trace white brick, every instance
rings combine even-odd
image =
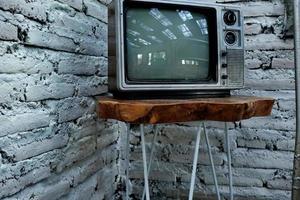
[[[260,33],[261,33],[262,29],[261,25],[259,24],[253,24],[247,25],[246,23],[245,28],[245,34],[250,35],[256,35]]]
[[[65,180],[61,180],[61,181],[55,184],[49,185],[46,187],[45,187],[43,191],[41,191],[39,195],[37,195],[39,199],[50,200],[54,199],[58,199],[69,192],[70,190],[70,184],[69,182]]]
[[[273,34],[259,34],[261,35],[251,36],[246,36],[245,39],[245,46],[246,50],[278,50],[285,49],[290,50],[288,49],[293,49],[293,40],[288,39],[284,41],[275,35]]]
[[[0,101],[1,102],[7,103],[17,101],[25,101],[24,94],[25,85],[27,84],[27,81],[30,82],[27,75],[25,74],[6,74],[0,73],[0,97],[3,97]]]
[[[224,129],[224,124],[223,122],[211,121],[206,121],[205,124],[207,128],[213,128]],[[194,122],[180,123],[177,124],[181,125],[188,126],[198,127],[199,125],[199,121]],[[229,129],[231,129],[235,127],[235,124],[231,122],[229,123],[227,123]]]
[[[286,58],[273,58],[272,61],[272,68],[279,68],[290,69],[294,69],[295,64],[294,61],[294,60]]]
[[[260,168],[279,169],[292,169],[293,167],[293,152],[281,152],[277,151],[259,150],[238,149],[233,152],[233,165],[236,167]]]
[[[107,167],[111,167],[111,166],[116,160],[118,155],[117,154],[116,148],[113,146],[108,147],[108,148],[97,151],[93,154],[91,156],[87,156],[82,159],[82,161],[78,162],[76,166],[72,166],[66,171],[64,171],[65,178],[71,182],[72,182],[74,187],[82,183],[89,177],[96,173],[100,170],[104,169]]]
[[[110,177],[116,177],[118,172],[118,169],[115,167],[106,167],[105,169],[101,170],[100,174],[98,174],[98,180],[97,178],[98,184],[99,189],[100,187],[100,192],[106,194],[108,199],[113,199],[113,194],[115,193],[116,189],[114,182],[114,180]],[[94,199],[95,200],[98,198]]]
[[[45,112],[37,111],[33,113],[28,113],[20,114],[13,116],[0,116],[0,136],[4,136],[13,133],[26,131],[34,129],[48,126],[50,123],[51,118],[49,114],[50,113]]]
[[[110,4],[112,1],[113,0],[97,0],[100,2],[106,5]]]
[[[96,138],[91,136],[89,136],[79,140],[72,144],[69,144],[63,151],[64,157],[63,161],[62,159],[57,167],[58,172],[59,171],[62,171],[65,167],[69,166],[78,161],[82,160],[87,157],[94,153],[96,149]]]
[[[295,149],[295,139],[289,139],[287,140],[281,140],[276,143],[277,148],[280,150],[290,151],[294,151]]]
[[[66,200],[71,199],[73,200],[92,199],[93,195],[97,192],[98,188],[97,178],[97,174],[90,177],[84,182],[72,190],[70,192],[66,198],[61,198],[61,200]],[[98,194],[99,196],[100,198],[100,194]]]
[[[82,0],[58,0],[61,2],[67,4],[76,9],[81,11],[83,7],[83,3]]]
[[[295,100],[291,99],[292,100],[280,100],[278,101],[279,109],[283,111],[295,110],[296,106],[296,104]]]
[[[193,160],[194,149],[189,146],[185,145],[160,146],[156,145],[156,157],[160,159],[158,160],[162,160],[166,159],[170,162],[172,162],[184,164],[190,164],[194,161]],[[214,160],[215,165],[221,165],[227,160],[226,155],[225,153],[221,152],[216,152],[216,150],[213,150],[213,154]],[[209,165],[210,163],[208,154],[206,150],[202,148],[201,144],[198,163],[202,165]],[[140,159],[141,157],[141,149],[139,149],[134,152],[131,153],[131,159]]]
[[[97,57],[83,56],[79,55],[77,56],[69,56],[59,62],[58,67],[58,73],[60,74],[64,74],[85,75],[93,75],[97,73],[99,71],[101,75],[105,74],[104,70],[107,66],[107,59],[106,59],[102,57],[101,58]]]
[[[250,129],[244,128],[238,130],[237,139],[238,147],[252,148],[259,149],[263,149],[267,148],[272,149],[276,148],[280,150],[288,150],[290,149],[286,148],[285,143],[286,141],[290,141],[293,136],[293,135],[290,131],[291,135],[287,135],[285,131],[279,131],[264,129],[266,130],[260,129]]]
[[[95,18],[92,18],[82,13],[76,13],[76,15],[72,15],[71,17],[68,13],[56,12],[55,13],[51,13],[50,12],[49,17],[52,23],[49,28],[50,31],[57,34],[61,36],[77,38],[79,39],[83,36],[90,36],[95,37],[100,40],[106,39],[105,38],[107,34],[107,26],[104,22],[100,21]],[[75,34],[81,34],[79,35],[75,36],[77,35]]]
[[[62,198],[62,200],[66,200],[70,199],[75,200],[87,199],[94,200],[104,199],[104,195],[109,199],[113,199],[106,195],[112,195],[114,192],[115,187],[114,186],[114,181],[112,177],[115,177],[117,170],[114,168],[104,168],[97,172],[93,172],[94,174],[71,191],[69,195],[64,198]],[[112,194],[109,194],[108,190],[112,190]]]
[[[95,77],[90,77],[86,79],[79,80],[84,82],[78,86],[78,96],[91,96],[100,95],[108,92],[108,88],[106,84],[106,78],[104,78],[93,76]]]
[[[286,200],[291,198],[291,191],[277,190],[258,187],[234,187],[234,198],[241,200]],[[166,183],[155,186],[163,189],[156,193],[152,194],[152,198],[158,198],[158,199],[162,196],[166,197],[169,199],[188,199],[189,191],[189,185],[180,188],[180,192],[178,192],[178,188],[174,187],[174,183],[166,184]],[[214,191],[214,186],[206,187],[202,185],[196,188],[194,192],[194,199],[198,199],[213,200],[217,198]],[[133,191],[134,197],[139,197],[143,190],[143,186],[142,182],[138,182],[133,186]],[[229,192],[228,187],[224,186],[219,187],[220,193],[227,197]]]
[[[47,177],[51,176],[51,172],[50,163],[54,163],[58,156],[58,151],[53,151],[48,153],[47,153],[28,160],[15,163],[11,164],[2,164],[0,167],[0,175],[1,173],[0,179],[1,183],[6,183],[1,185],[0,198],[12,195],[22,190],[27,187],[47,178]],[[26,199],[25,196],[20,196],[19,199]]]
[[[29,199],[34,197],[34,199],[42,199],[49,200],[58,199],[69,192],[71,188],[71,183],[63,179],[62,180],[49,182],[45,181],[45,182],[38,183],[32,186],[28,186],[27,188],[22,191],[11,197],[6,198],[5,200],[14,200]]]
[[[0,86],[0,103],[3,103],[12,101],[12,98],[10,94],[13,93],[13,89],[9,84],[5,83],[4,84],[1,80],[0,82],[1,83]]]
[[[0,194],[0,198],[17,193],[28,185],[33,184],[50,176],[51,172],[49,167],[40,167],[40,168],[33,170],[30,172],[22,176],[18,177],[18,179],[16,179],[12,177],[6,177],[9,179],[7,180],[4,179],[5,182],[6,183],[1,186]]]
[[[284,15],[285,13],[285,7],[283,3],[279,2],[274,3],[270,2],[252,2],[248,3],[244,3],[243,6],[244,16],[248,17],[267,16],[277,16]]]
[[[150,173],[149,174],[149,180],[151,181],[168,182],[174,182],[176,181],[176,177],[180,177],[181,176],[176,176],[174,173],[170,172],[168,172],[160,170],[159,171],[155,170],[152,169]],[[130,171],[129,174],[130,179],[138,179],[143,180],[143,167],[142,164],[139,168],[139,170]]]
[[[252,140],[238,139],[237,142],[238,146],[241,147],[254,148],[258,148],[265,149],[268,143],[266,141],[260,140]]]
[[[95,111],[95,103],[93,100],[84,98],[67,98],[69,99],[62,100],[57,104],[55,105],[55,109],[58,114],[59,120],[58,118],[59,122],[60,123],[77,119],[77,118],[81,117],[86,114],[89,114]]]
[[[250,128],[263,129],[283,130],[288,131],[295,131],[296,124],[295,123],[295,119],[279,119],[268,117],[266,118],[255,118],[247,120],[243,120],[241,123],[242,127]]]
[[[295,80],[284,80],[286,79],[280,80],[267,79],[259,80],[253,79],[249,79],[245,81],[245,86],[246,88],[262,90],[294,90],[295,88]]]
[[[18,31],[17,27],[11,24],[0,21],[0,27],[1,29],[0,34],[0,38],[4,40],[7,40],[18,41]]]
[[[39,21],[46,22],[47,19],[46,6],[45,6],[43,1],[41,0],[28,1],[20,0],[11,0],[7,1],[3,0],[1,1],[0,2],[0,7],[5,10],[12,10],[16,13],[20,13],[28,17]]]
[[[0,45],[1,43],[0,48],[0,56],[4,55],[7,51],[8,46],[10,46],[9,43],[11,42],[4,41],[6,42],[0,41]]]
[[[295,97],[295,91],[281,90],[283,91],[267,91],[255,90],[251,90],[247,89],[249,90],[240,90],[234,91],[231,93],[235,95],[258,96],[262,96],[271,97],[278,100],[293,100]]]
[[[29,199],[33,196],[38,199],[53,199],[53,197],[61,199],[65,199],[66,195],[70,193],[72,198],[74,193],[81,192],[76,186],[83,184],[88,184],[89,181],[87,179],[95,174],[97,179],[98,187],[97,189],[105,194],[107,193],[104,189],[107,187],[114,190],[113,183],[114,185],[114,179],[110,178],[115,176],[116,171],[115,167],[111,167],[111,162],[117,158],[116,151],[111,148],[106,149],[108,150],[103,150],[100,152],[98,152],[91,157],[84,157],[83,161],[66,169],[63,173],[54,174],[46,180],[36,184],[28,187],[10,198],[15,199]],[[101,180],[106,180],[104,188],[101,184],[102,184]],[[48,158],[54,165],[58,160],[53,161]],[[111,181],[106,179],[107,175]],[[63,198],[58,198],[63,196]],[[93,195],[93,199],[95,198]]]
[[[0,148],[7,154],[7,156],[12,157],[14,161],[19,161],[27,159],[41,154],[52,150],[64,147],[67,143],[69,138],[68,137],[68,133],[61,130],[56,134],[55,134],[54,130],[53,130],[49,128],[43,130],[37,131],[33,131],[33,135],[31,132],[27,133],[19,134],[21,137],[14,140],[14,142],[8,146],[4,146]]]
[[[34,46],[51,48],[51,49],[67,51],[72,52],[76,52],[77,50],[77,46],[72,39],[64,37],[62,37],[52,33],[45,32],[38,30],[29,30],[25,43],[30,45],[34,45]]]
[[[82,39],[80,40],[79,49],[76,51],[86,55],[101,56],[107,57],[108,56],[107,45],[107,39],[105,38],[103,38],[103,40],[96,39],[90,38],[85,38],[84,40]]]
[[[95,0],[84,0],[84,4],[86,8],[86,14],[90,16],[92,16],[98,19],[107,23],[108,20],[107,7],[104,5]]]
[[[271,180],[274,178],[274,173],[276,173],[276,170],[270,169],[262,169],[242,168],[233,168],[233,183],[234,187],[242,186],[243,187],[263,187],[264,182],[268,182],[266,181]],[[214,183],[210,166],[201,166],[199,169],[199,174],[198,176],[202,178],[207,185],[214,185]],[[216,171],[219,185],[228,185],[228,178],[227,174],[228,172],[228,168],[220,167],[216,167]]]
[[[274,179],[267,182],[267,187],[273,189],[287,190],[288,192],[292,187],[292,179],[286,179],[283,178],[279,179]]]
[[[245,62],[245,67],[250,68],[248,69],[253,69],[260,68],[262,64],[262,61],[258,59],[254,58],[256,59],[246,59]]]
[[[71,84],[61,83],[53,83],[55,84],[46,85],[42,85],[28,86],[26,89],[26,100],[29,101],[36,101],[48,99],[60,99],[72,96],[73,95],[75,90],[75,86]]]
[[[245,71],[246,81],[249,80],[253,79],[256,80],[270,80],[270,83],[275,80],[283,81],[286,80],[292,80],[293,82],[295,75],[295,71],[291,69],[275,69],[267,68],[269,69],[264,69],[264,64],[262,64],[262,67],[257,69],[246,69]],[[273,78],[270,78],[271,77]]]
[[[245,18],[245,24],[246,34],[252,32],[252,34],[267,33],[274,33],[277,35],[281,35],[283,30],[285,29],[284,24],[283,22],[282,24],[282,16],[278,17],[279,16],[271,16],[269,17],[263,16],[261,17],[249,18]]]
[[[84,137],[91,135],[96,135],[99,131],[95,122],[92,118],[96,117],[95,116],[91,116],[91,118],[89,118],[89,123],[87,124],[80,125],[76,125],[72,123],[69,127],[70,131],[70,133],[69,133],[72,140],[78,140]]]
[[[114,131],[113,134],[104,134],[99,137],[97,137],[97,149],[103,149],[113,143],[117,141],[119,135],[117,131]]]
[[[178,144],[176,145],[183,144],[187,145],[195,143],[196,138],[196,134],[198,127],[188,127],[172,125],[167,125],[162,128],[161,133],[157,138],[157,139],[160,143],[167,144]],[[215,129],[211,129],[207,130],[209,133],[209,138],[211,145],[220,147],[224,144],[222,142],[224,138],[224,134],[223,130]],[[148,142],[152,142],[153,134],[148,134],[150,135],[146,135],[146,140],[147,138]],[[202,135],[201,140],[202,140],[202,144],[204,144],[203,141],[205,140],[204,135]]]
[[[242,198],[240,199],[255,200],[286,200],[291,198],[291,192],[289,191],[280,190],[276,190],[258,187],[247,187],[249,188],[241,187],[234,187],[234,192],[235,196],[238,196]],[[226,187],[220,187],[220,192],[224,193],[228,193],[228,188]],[[211,189],[213,189],[212,186]]]
[[[16,57],[15,55],[10,54],[6,54],[0,57],[2,64],[1,63],[0,73],[24,73],[28,74],[43,73],[50,73],[52,70],[52,63],[46,60],[40,60],[36,58],[27,56],[20,57]]]

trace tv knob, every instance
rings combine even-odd
[[[225,74],[220,77],[223,79],[228,79],[228,75],[225,75]]]
[[[222,64],[222,68],[227,68],[229,66],[226,64]]]
[[[237,20],[237,16],[236,15],[233,11],[229,10],[228,12],[227,10],[224,14],[223,18],[226,25],[231,26],[235,24]]]
[[[224,58],[225,57],[227,56],[227,52],[226,51],[222,51],[221,54]]]
[[[230,46],[235,45],[237,41],[237,36],[235,32],[231,31],[227,31],[225,34],[225,43]]]

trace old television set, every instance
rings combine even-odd
[[[108,45],[109,67],[109,91],[117,98],[176,97],[209,96],[223,96],[230,95],[230,90],[242,88],[244,84],[244,47],[243,18],[241,8],[225,4],[211,4],[206,2],[194,0],[113,0],[109,6]]]

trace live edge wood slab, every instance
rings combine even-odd
[[[248,119],[252,117],[261,117],[270,115],[274,103],[274,99],[270,98],[238,96],[230,96],[232,97],[218,98],[210,98],[188,99],[182,100],[178,99],[136,100],[125,100],[115,99],[112,97],[100,97],[98,105],[98,113],[100,118],[105,119],[114,119],[125,122],[135,124],[153,124],[164,123],[185,122],[207,120],[229,122],[239,121],[244,119]]]

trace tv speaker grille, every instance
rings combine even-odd
[[[227,52],[228,52],[227,56],[228,72],[227,70],[228,78],[228,85],[230,86],[239,87],[243,87],[244,83],[244,50],[240,49],[228,49]]]

